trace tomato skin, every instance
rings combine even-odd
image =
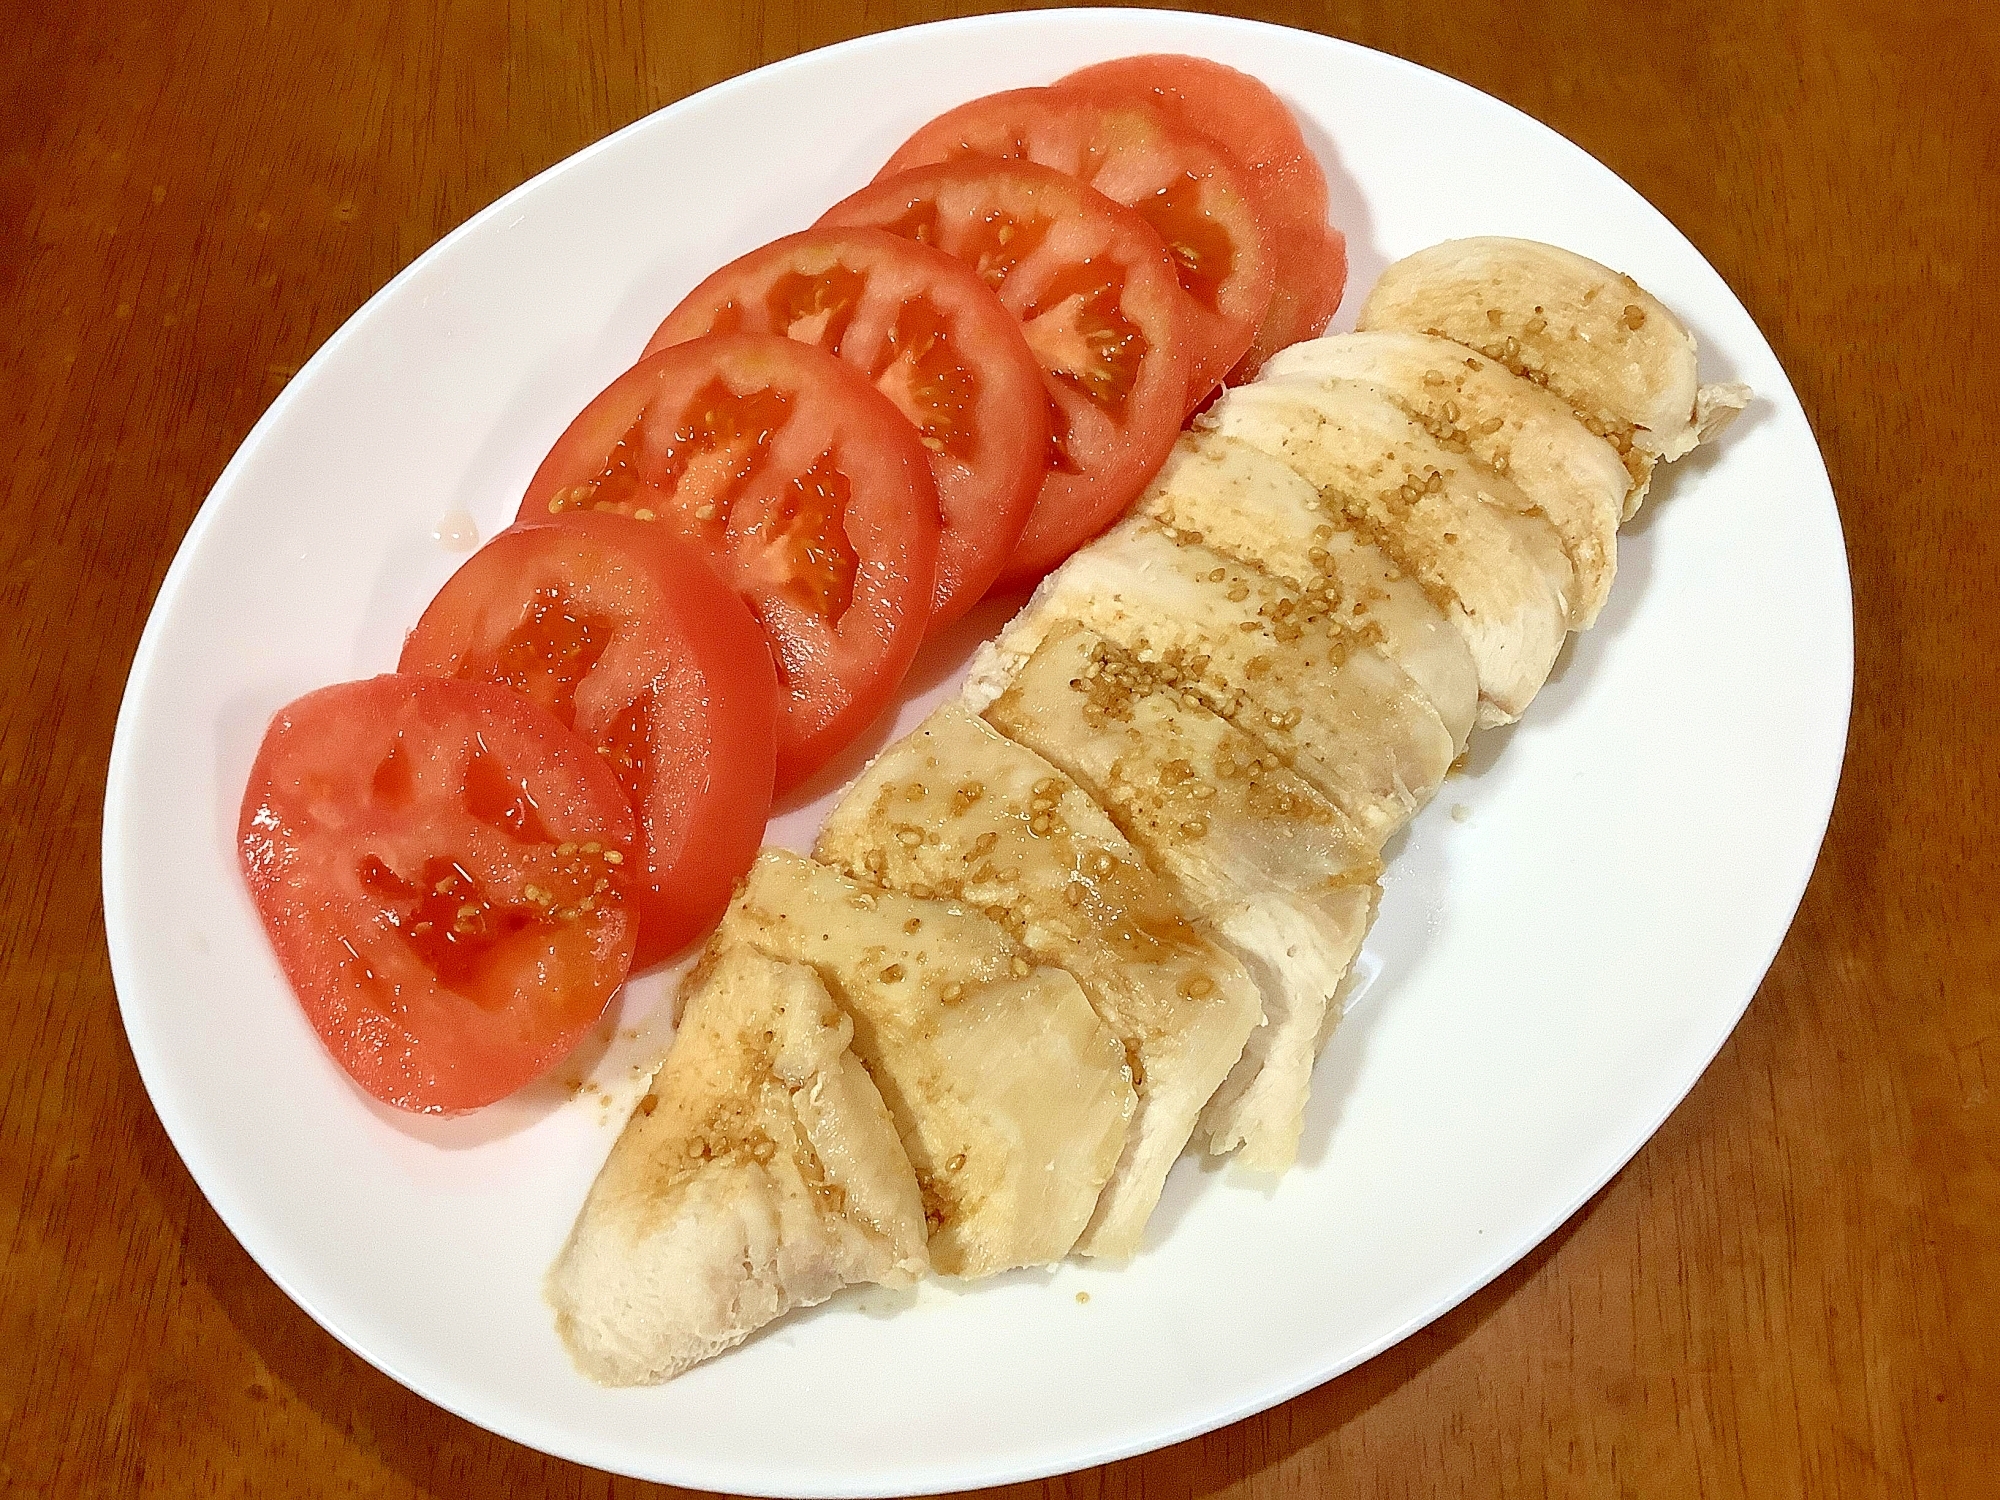
[[[1039,367],[1016,322],[970,269],[942,252],[873,228],[819,228],[784,237],[740,257],[704,280],[668,315],[647,345],[645,354],[715,331],[778,333],[824,349],[859,369],[892,399],[922,381],[968,393],[961,411],[934,412],[898,403],[924,439],[943,518],[930,629],[957,619],[990,588],[1020,536],[1040,485],[1049,422]],[[920,340],[935,346],[929,355],[913,345]]]
[[[664,526],[695,546],[752,610],[770,646],[780,691],[775,790],[781,795],[817,770],[887,707],[925,636],[933,594],[940,522],[926,451],[900,410],[860,374],[830,354],[775,334],[710,334],[646,356],[592,401],[559,439],[530,482],[518,516],[522,522],[608,511]]]
[[[638,825],[625,896],[640,923],[633,968],[650,968],[713,926],[761,842],[773,790],[778,703],[776,678],[760,628],[738,596],[676,534],[619,516],[584,514],[560,522],[520,523],[494,537],[447,581],[406,640],[398,671],[497,683],[528,693],[591,744],[620,777]],[[576,677],[536,670],[553,657]]]
[[[996,587],[1029,585],[1126,510],[1164,460],[1180,428],[1189,381],[1184,302],[1174,263],[1157,235],[1141,217],[1058,170],[1031,163],[963,159],[904,173],[870,185],[828,210],[822,224],[870,224],[933,244],[975,267],[1019,321],[1042,366],[1055,423],[1046,475],[1026,528]],[[1107,357],[1092,335],[1110,332],[1117,354]]]
[[[1244,166],[1205,133],[1178,121],[1146,100],[1048,88],[1025,88],[982,96],[934,118],[905,141],[877,174],[877,182],[920,166],[972,157],[1037,163],[1067,173],[1148,220],[1175,257],[1177,276],[1187,296],[1185,315],[1191,368],[1186,410],[1198,408],[1245,353],[1272,300],[1275,255]]]
[[[245,879],[287,978],[322,1042],[358,1085],[384,1103],[418,1113],[457,1113],[492,1103],[555,1066],[595,1024],[629,969],[638,924],[622,900],[617,870],[633,854],[634,824],[618,782],[587,744],[525,698],[487,684],[391,674],[316,690],[278,712],[267,731],[246,787],[237,836]],[[461,943],[430,918],[463,920],[471,911],[474,923]]]
[[[1328,223],[1328,188],[1324,172],[1289,108],[1268,86],[1250,75],[1205,58],[1176,54],[1150,54],[1121,58],[1083,68],[1060,79],[1056,87],[1109,101],[1147,100],[1186,127],[1209,135],[1248,167],[1252,189],[1259,201],[1278,256],[1273,301],[1247,354],[1229,376],[1231,385],[1245,383],[1276,350],[1322,333],[1340,304],[1348,272],[1344,235]]]

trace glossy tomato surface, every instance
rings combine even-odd
[[[819,349],[774,334],[710,334],[648,355],[593,400],[560,438],[533,478],[519,513],[522,521],[608,512],[659,525],[694,545],[749,606],[770,643],[780,691],[775,780],[780,792],[804,780],[889,704],[926,632],[934,589],[940,518],[926,451],[901,411],[857,370]]]
[[[921,166],[969,157],[1028,161],[1061,170],[1136,212],[1152,226],[1173,257],[1179,283],[1188,295],[1189,411],[1202,402],[1251,346],[1253,333],[1270,308],[1275,258],[1246,169],[1208,136],[1179,122],[1147,101],[1030,87],[987,95],[940,115],[912,135],[881,169],[878,180]]]
[[[962,615],[993,584],[1016,544],[1040,487],[1048,436],[1048,408],[1039,367],[1016,321],[972,270],[948,254],[877,229],[815,228],[774,242],[733,261],[700,284],[665,319],[644,352],[649,354],[710,332],[773,332],[824,349],[861,371],[916,427],[936,483],[942,523],[931,629]]]
[[[558,1063],[599,1018],[629,969],[638,925],[624,898],[625,873],[634,852],[634,820],[615,776],[586,743],[525,697],[493,685],[398,674],[320,689],[297,700],[274,717],[254,764],[239,818],[242,870],[282,966],[309,1019],[330,1052],[365,1091],[403,1110],[443,1114],[476,1108],[505,1096]]]
[[[1345,237],[1328,223],[1328,189],[1323,169],[1289,108],[1267,85],[1251,75],[1205,58],[1179,54],[1146,54],[1103,62],[1065,76],[1057,86],[1111,102],[1141,100],[1162,109],[1183,126],[1209,135],[1248,169],[1250,184],[1275,247],[1276,273],[1273,297],[1250,348],[1230,377],[1233,384],[1250,379],[1270,355],[1294,342],[1318,336],[1338,308],[1347,278]]]
[[[1022,538],[1001,576],[1001,584],[1030,583],[1115,519],[1139,493],[1163,461],[1180,427],[1188,384],[1184,305],[1174,263],[1155,231],[1142,218],[1068,175],[1038,164],[967,159],[915,170],[872,184],[829,210],[822,223],[873,225],[942,249],[973,267],[1018,321],[1043,370],[1053,422],[1043,483]]]
[[[635,857],[626,869],[625,896],[640,925],[634,968],[645,968],[679,950],[715,923],[761,842],[774,784],[777,684],[761,630],[739,598],[693,547],[670,531],[613,515],[584,514],[558,522],[521,523],[493,538],[446,582],[406,641],[398,670],[500,684],[526,696],[583,737],[618,778],[638,823]]]

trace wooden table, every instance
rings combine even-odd
[[[1634,183],[1708,254],[1772,339],[1822,440],[1850,540],[1859,672],[1847,773],[1818,872],[1768,981],[1719,1059],[1649,1146],[1553,1239],[1467,1304],[1369,1365],[1279,1409],[1181,1447],[1009,1496],[2000,1494],[2000,574],[1993,467],[2000,459],[2000,10],[1848,1],[1729,8],[1695,0],[1364,0],[1328,7],[1271,2],[1253,14],[1366,42],[1466,79],[1553,124]],[[635,1495],[648,1490],[514,1447],[433,1408],[335,1345],[250,1262],[195,1189],[147,1104],[115,1013],[95,884],[106,755],[125,671],[160,576],[214,477],[284,381],[367,296],[445,231],[524,178],[648,110],[763,63],[864,32],[956,12],[950,5],[519,0],[12,4],[0,50],[0,591],[0,799],[7,835],[0,852],[0,1490],[21,1494]]]

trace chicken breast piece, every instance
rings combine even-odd
[[[1614,443],[1634,481],[1623,512],[1628,519],[1641,505],[1655,461],[1676,459],[1721,431],[1749,400],[1749,388],[1739,384],[1699,385],[1695,339],[1678,317],[1629,277],[1566,249],[1523,239],[1484,237],[1441,242],[1393,264],[1383,272],[1358,316],[1361,330],[1397,329],[1448,338],[1478,351],[1568,401],[1589,429]]]
[[[1249,968],[1261,997],[1262,1021],[1202,1115],[1200,1129],[1212,1154],[1241,1149],[1245,1166],[1281,1172],[1295,1156],[1314,1058],[1338,1012],[1335,998],[1376,909],[1380,863],[1368,840],[1345,815],[1267,749],[1117,647],[1074,623],[1062,622],[1045,637],[984,714],[1009,737],[1031,746],[1086,788],[1150,862],[1176,882],[1183,900]]]
[[[1456,754],[1451,736],[1422,690],[1376,645],[1352,635],[1341,620],[1256,568],[1196,543],[1145,518],[1129,518],[1077,554],[1043,582],[1022,612],[975,659],[965,701],[977,711],[999,692],[1049,631],[1066,619],[1081,623],[1144,661],[1174,675],[1176,683],[1272,750],[1342,809],[1378,849],[1435,790]]]
[[[1228,1075],[1262,1012],[1257,988],[1239,962],[1188,922],[1169,885],[1154,873],[1093,799],[1053,765],[953,702],[876,758],[827,820],[814,853],[849,875],[898,890],[923,889],[984,910],[1042,963],[1061,966],[1076,978],[1099,1017],[1123,1045],[1138,1100],[1121,1156],[1075,1249],[1086,1255],[1124,1257],[1136,1252],[1168,1171],[1185,1147],[1203,1107]]]
[[[959,904],[873,889],[813,860],[770,847],[761,852],[712,940],[810,966],[854,1023],[853,1049],[882,1093],[921,1190],[933,1269],[968,1279],[1062,1259],[1080,1236],[1120,1158],[1136,1102],[1121,1043],[1101,1024],[1074,978],[1061,969],[1034,966],[1029,953],[992,920]]]
[[[1331,517],[1316,488],[1282,462],[1244,443],[1210,432],[1186,432],[1135,508],[1171,529],[1198,534],[1204,546],[1259,566],[1309,598],[1361,638],[1379,645],[1425,693],[1461,753],[1474,723],[1478,701],[1478,678],[1464,637],[1415,580],[1380,549]]]
[[[925,1219],[912,1167],[876,1087],[849,1049],[853,1028],[810,969],[738,949],[711,955],[687,978],[675,1041],[651,1089],[623,1128],[546,1283],[559,1334],[581,1370],[602,1384],[629,1385],[663,1381],[732,1346],[793,1308],[818,1304],[853,1283],[907,1284],[927,1269]]]
[[[1227,392],[1199,421],[1218,434],[1239,439],[1281,460],[1319,488],[1324,502],[1421,582],[1464,636],[1479,675],[1481,701],[1476,723],[1483,728],[1516,720],[1548,676],[1567,634],[1573,573],[1557,532],[1514,485],[1479,462],[1445,448],[1376,387],[1344,382],[1331,384],[1295,379],[1263,381]]]
[[[1377,386],[1449,451],[1467,454],[1510,479],[1556,528],[1575,572],[1576,590],[1570,601],[1570,628],[1580,631],[1593,623],[1607,596],[1616,571],[1616,535],[1632,480],[1615,446],[1590,432],[1567,403],[1549,391],[1449,339],[1398,331],[1373,331],[1308,341],[1285,350],[1265,367],[1269,377],[1359,381]]]

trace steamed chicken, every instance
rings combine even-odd
[[[1632,281],[1567,251],[1513,239],[1449,241],[1389,267],[1361,312],[1362,332],[1293,345],[1199,416],[1129,516],[1060,566],[975,663],[962,695],[876,759],[831,813],[811,859],[768,849],[758,860],[685,988],[681,1028],[651,1092],[618,1141],[549,1280],[561,1332],[587,1374],[615,1384],[662,1379],[850,1283],[901,1283],[927,1269],[965,1279],[1086,1254],[1134,1254],[1171,1163],[1189,1145],[1276,1173],[1295,1157],[1314,1059],[1338,1017],[1345,978],[1375,913],[1383,846],[1437,790],[1474,728],[1517,719],[1546,679],[1568,634],[1595,619],[1616,572],[1616,528],[1642,501],[1655,469],[1713,435],[1748,399],[1744,387],[1698,385],[1692,335]]]

